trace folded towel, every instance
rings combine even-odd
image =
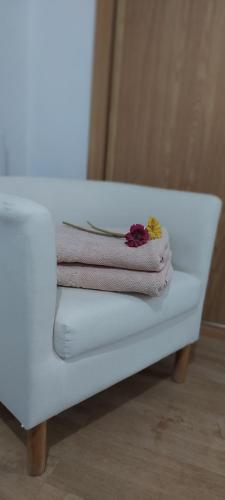
[[[100,290],[122,292],[135,292],[149,295],[150,296],[160,296],[171,279],[173,271],[171,263],[169,258],[166,264],[162,270],[158,272],[137,271],[124,269],[87,265],[73,264],[58,264],[57,269],[57,275],[58,285],[62,286]]]
[[[87,233],[71,227],[62,224],[57,226],[56,233],[57,263],[70,263],[91,264],[94,266],[103,266],[127,269],[131,269],[141,271],[161,271],[169,259],[170,252],[169,247],[169,237],[166,229],[162,227],[162,237],[158,239],[152,240],[144,245],[137,248],[131,248],[126,245],[123,239]]]

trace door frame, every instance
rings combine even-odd
[[[94,48],[91,105],[90,125],[89,132],[88,171],[88,179],[101,180],[105,178],[105,171],[107,148],[107,143],[109,120],[110,101],[113,67],[114,45],[115,36],[116,16],[118,0],[96,0],[96,16],[95,33]]]

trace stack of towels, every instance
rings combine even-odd
[[[62,224],[56,228],[57,268],[57,277],[58,285],[61,286],[120,292],[135,292],[155,296],[160,296],[171,280],[173,271],[171,263],[171,253],[169,245],[169,237],[166,229],[162,227],[162,234],[161,238],[150,240],[145,244],[137,248],[131,248],[126,245],[123,239],[90,233]]]

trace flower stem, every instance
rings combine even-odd
[[[109,235],[114,236],[120,238],[124,238],[125,236],[125,234],[123,233],[116,232],[100,228],[94,225],[88,221],[87,220],[87,224],[94,229],[103,233],[106,235]]]
[[[121,233],[115,233],[108,231],[101,230],[90,224],[92,228],[98,229],[96,231],[82,227],[74,224],[64,221],[62,223],[69,226],[85,232],[102,236],[114,237],[118,237],[120,238],[125,237],[125,235]]]
[[[62,223],[69,226],[77,229],[82,231],[94,234],[102,235],[102,233],[95,231],[89,230],[91,229],[84,228],[78,225],[73,224],[65,221],[62,222]]]

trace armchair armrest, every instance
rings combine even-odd
[[[35,366],[45,364],[50,350],[52,351],[52,337],[56,299],[56,258],[54,230],[50,214],[44,207],[30,200],[5,194],[0,194],[0,400],[15,414],[19,417],[30,393],[29,388],[35,373]]]

